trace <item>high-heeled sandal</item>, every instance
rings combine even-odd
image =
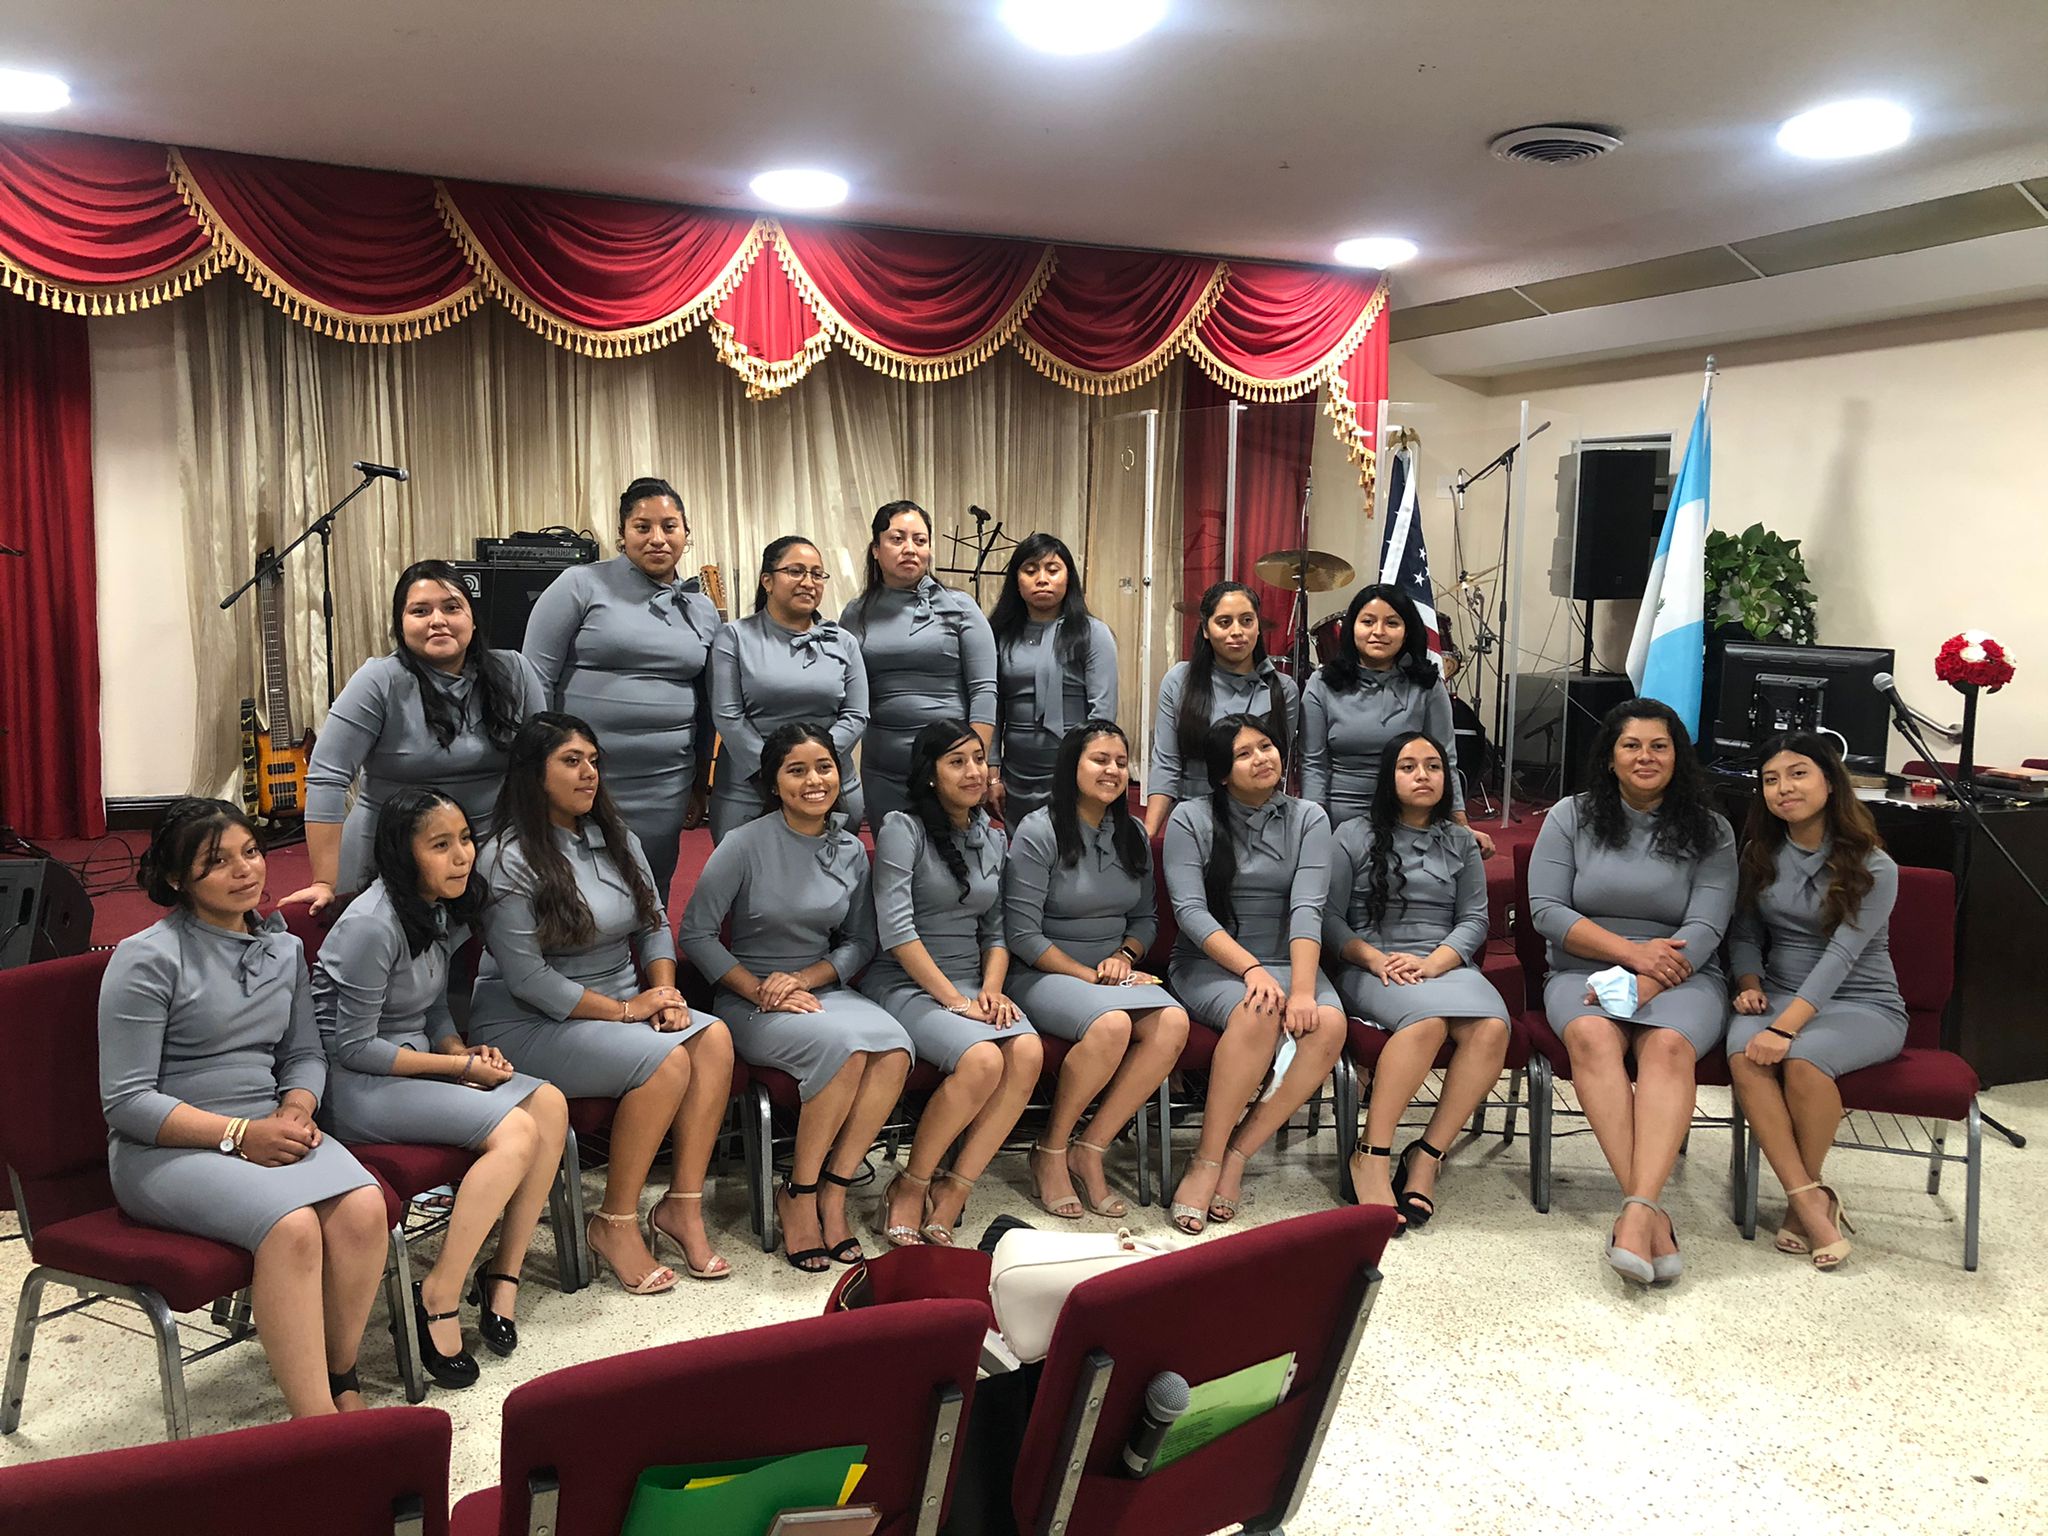
[[[1391,1159],[1392,1151],[1391,1144],[1380,1146],[1366,1145],[1361,1137],[1360,1143],[1354,1150],[1353,1157]],[[1393,1206],[1397,1220],[1394,1236],[1400,1236],[1407,1229],[1407,1217],[1401,1210],[1397,1191]],[[1349,1204],[1360,1205],[1364,1203],[1357,1190],[1356,1179],[1352,1175]]]
[[[964,1218],[968,1202],[964,1198],[961,1211],[950,1224],[933,1220],[930,1213],[935,1197],[927,1190],[925,1219],[921,1232],[925,1242],[931,1245],[953,1247],[953,1232]],[[966,1178],[949,1169],[938,1171],[935,1177],[960,1183],[971,1193],[975,1180]]]
[[[931,1180],[911,1174],[906,1167],[898,1170],[885,1190],[882,1199],[877,1224],[883,1227],[885,1239],[893,1249],[923,1244],[919,1225],[889,1222],[889,1212],[893,1205],[898,1183],[904,1183],[924,1191],[927,1202]],[[921,1201],[920,1214],[924,1208]]]
[[[473,1278],[469,1298],[479,1309],[479,1334],[486,1346],[502,1359],[511,1356],[519,1346],[516,1323],[511,1317],[498,1313],[489,1306],[485,1291],[486,1284],[508,1284],[516,1289],[520,1283],[519,1277],[501,1272],[487,1272],[479,1270]]]
[[[848,1266],[862,1262],[866,1256],[858,1237],[850,1236],[828,1249],[828,1256],[839,1264]],[[843,1189],[852,1189],[860,1182],[858,1178],[838,1175],[827,1169],[821,1169],[821,1179]]]
[[[1406,1230],[1418,1231],[1428,1224],[1437,1211],[1432,1196],[1409,1190],[1409,1169],[1411,1156],[1419,1150],[1437,1161],[1440,1173],[1445,1153],[1427,1142],[1426,1138],[1419,1137],[1404,1148],[1400,1155],[1393,1185],[1396,1207],[1403,1218]]]
[[[683,1243],[671,1233],[656,1225],[651,1209],[647,1219],[647,1236],[649,1251],[658,1258],[658,1241],[667,1240],[684,1259],[685,1270],[694,1281],[716,1281],[728,1278],[732,1272],[729,1263],[714,1251],[710,1263],[701,1268],[691,1263]],[[702,1191],[686,1192],[669,1190],[657,1201],[654,1209],[670,1201],[703,1201]]]
[[[452,1390],[460,1390],[475,1384],[480,1374],[475,1358],[460,1346],[454,1353],[443,1353],[432,1339],[430,1329],[434,1322],[460,1318],[459,1307],[442,1313],[428,1313],[423,1300],[423,1281],[414,1281],[412,1297],[420,1362],[438,1386]]]
[[[1083,1202],[1079,1194],[1072,1194],[1053,1203],[1045,1199],[1039,1179],[1034,1172],[1031,1200],[1049,1215],[1065,1221],[1079,1221],[1085,1212]],[[1031,1152],[1064,1158],[1068,1150],[1068,1144],[1064,1143],[1056,1147],[1046,1145],[1042,1142],[1034,1142]]]
[[[618,1266],[602,1254],[592,1241],[593,1269],[609,1265],[623,1289],[629,1294],[639,1296],[655,1295],[668,1291],[675,1285],[677,1277],[667,1265],[658,1264],[636,1280],[630,1281]],[[614,1214],[600,1210],[590,1214],[590,1222],[602,1222],[609,1226],[639,1226],[638,1212]]]
[[[1817,1189],[1826,1196],[1829,1208],[1829,1221],[1841,1232],[1852,1233],[1856,1230],[1848,1218],[1838,1195],[1831,1187],[1816,1181],[1786,1192],[1788,1200],[1794,1195]],[[1831,1271],[1840,1267],[1853,1251],[1853,1245],[1844,1238],[1838,1238],[1835,1242],[1810,1248],[1811,1260],[1815,1270]]]
[[[1120,1220],[1130,1214],[1128,1204],[1113,1192],[1099,1204],[1088,1195],[1084,1184],[1081,1188],[1081,1199],[1091,1213],[1097,1216]],[[1070,1145],[1082,1147],[1095,1153],[1106,1163],[1107,1144],[1098,1145],[1075,1137],[1070,1139]],[[1105,1167],[1105,1184],[1107,1179]]]
[[[1252,1195],[1241,1187],[1239,1193],[1234,1199],[1226,1199],[1213,1193],[1207,1211],[1210,1222],[1225,1224],[1235,1219],[1240,1210],[1251,1203]],[[1225,1157],[1235,1154],[1240,1158],[1248,1172],[1249,1155],[1232,1145],[1225,1148]]]
[[[821,1274],[827,1271],[830,1254],[824,1246],[815,1246],[793,1251],[788,1248],[788,1225],[786,1217],[781,1217],[784,1236],[784,1259],[790,1266],[808,1274]],[[778,1199],[787,1198],[793,1201],[799,1197],[816,1193],[819,1185],[815,1180],[807,1184],[798,1184],[791,1178],[786,1178],[778,1194]]]
[[[1169,1212],[1170,1218],[1178,1230],[1189,1236],[1199,1235],[1204,1230],[1208,1220],[1208,1209],[1174,1201],[1170,1206]],[[1190,1170],[1197,1165],[1220,1169],[1222,1165],[1219,1161],[1196,1156],[1189,1159]]]

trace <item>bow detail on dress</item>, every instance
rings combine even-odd
[[[1395,669],[1379,672],[1361,665],[1357,670],[1358,696],[1371,721],[1385,727],[1406,711],[1409,705],[1409,688],[1402,686],[1406,681]]]
[[[821,654],[825,654],[828,642],[838,635],[839,629],[835,623],[821,619],[814,619],[810,627],[802,632],[789,632],[789,642],[792,653],[806,668],[814,665]]]
[[[821,873],[844,891],[851,892],[862,883],[867,873],[861,845],[858,838],[847,829],[845,813],[835,811],[828,816],[826,828],[817,841],[816,860]]]
[[[1828,876],[1828,862],[1832,851],[1831,840],[1824,837],[1820,845],[1814,850],[1803,849],[1788,839],[1783,847],[1792,855],[1793,868],[1798,872],[1804,893],[1809,894],[1820,894],[1824,897],[1823,882]]]
[[[1027,633],[1036,631],[1033,678],[1034,703],[1042,728],[1056,736],[1061,736],[1078,721],[1069,722],[1066,705],[1066,673],[1060,657],[1060,631],[1063,620],[1055,619],[1043,624],[1033,623],[1027,627]]]
[[[258,921],[257,927],[241,945],[241,952],[236,960],[235,973],[244,997],[252,996],[256,990],[281,972],[288,947],[282,940],[288,931],[282,913],[274,912]]]
[[[1005,851],[1003,839],[994,829],[986,811],[977,808],[959,834],[959,843],[968,856],[968,862],[982,878],[1000,877]]]
[[[1454,887],[1465,863],[1464,847],[1453,830],[1455,823],[1443,821],[1422,828],[1400,827],[1396,833],[1404,863],[1412,860],[1422,874]]]
[[[1242,828],[1247,848],[1285,862],[1290,856],[1287,833],[1288,819],[1287,813],[1288,797],[1276,792],[1262,806],[1252,807],[1232,799],[1232,812]]]

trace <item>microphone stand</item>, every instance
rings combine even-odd
[[[1513,462],[1525,441],[1519,438],[1477,472],[1459,477],[1452,485],[1457,505],[1461,507],[1465,492],[1499,468],[1507,471],[1503,509],[1502,533],[1499,547],[1502,569],[1506,571],[1509,535],[1512,524]],[[1508,660],[1505,646],[1499,646],[1495,656],[1494,741],[1503,743],[1513,723],[1505,719],[1507,696],[1505,670]],[[1503,578],[1496,597],[1497,635],[1504,633],[1508,618],[1507,606],[1511,583]],[[1514,810],[1514,788],[1503,776],[1502,786],[1503,822],[1520,819]],[[1531,441],[1552,424],[1546,421],[1528,435]],[[1483,612],[1475,608],[1483,635],[1486,627]]]
[[[322,596],[323,643],[325,654],[327,698],[330,707],[336,695],[335,668],[332,641],[334,605],[331,578],[330,549],[334,522],[340,510],[374,483],[381,476],[364,471],[362,481],[285,546],[266,559],[260,559],[251,577],[220,600],[219,609],[227,610],[260,581],[281,570],[285,558],[316,534],[320,541]]]
[[[1987,824],[1973,794],[1966,793],[1951,776],[1926,741],[1910,711],[1894,692],[1886,695],[1896,730],[1918,751],[1980,834],[1999,852],[2035,898],[2048,908],[2048,897],[2008,847]],[[1980,1119],[2017,1149],[2026,1147],[2026,1138],[1979,1108]],[[1970,871],[1968,838],[1958,837],[1958,908]]]

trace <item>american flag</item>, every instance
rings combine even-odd
[[[1441,668],[1442,636],[1417,500],[1417,467],[1414,447],[1405,446],[1396,451],[1390,473],[1388,506],[1391,510],[1386,524],[1378,582],[1400,588],[1412,598],[1428,631],[1428,649]]]

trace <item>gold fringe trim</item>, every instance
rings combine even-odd
[[[1057,358],[1020,327],[1015,341],[1018,350],[1032,367],[1046,377],[1071,390],[1097,396],[1119,393],[1141,386],[1155,377],[1188,347],[1191,338],[1220,302],[1228,275],[1228,264],[1219,261],[1195,304],[1179,326],[1149,355],[1124,369],[1103,373],[1078,368]]]
[[[393,344],[416,340],[439,331],[470,314],[481,302],[481,286],[475,278],[450,297],[414,310],[368,317],[329,307],[298,290],[241,243],[199,187],[178,149],[172,146],[168,152],[170,179],[227,264],[234,266],[256,290],[294,320],[322,334],[352,343]]]
[[[881,346],[862,335],[829,303],[801,263],[777,220],[772,223],[774,250],[790,278],[836,343],[868,366],[888,376],[915,382],[933,382],[959,376],[981,365],[1019,334],[1024,318],[1048,286],[1057,260],[1053,246],[1048,245],[1029,281],[1002,319],[971,347],[932,358],[903,353]]]
[[[616,330],[603,330],[564,320],[535,305],[496,265],[460,212],[444,183],[436,181],[437,201],[443,220],[477,273],[484,288],[527,326],[554,343],[587,356],[610,359],[639,355],[670,345],[700,325],[735,290],[760,253],[774,221],[758,217],[739,246],[712,284],[685,306],[652,322]]]
[[[70,315],[108,316],[132,313],[181,297],[218,273],[226,262],[219,249],[208,248],[156,278],[132,285],[73,285],[52,280],[14,262],[0,253],[0,287],[30,301]]]
[[[788,360],[770,361],[759,358],[740,342],[732,324],[714,317],[710,326],[718,358],[740,376],[746,385],[747,398],[756,401],[769,399],[800,382],[817,363],[830,353],[834,344],[830,330],[822,327],[809,338],[800,353]]]
[[[1312,367],[1298,374],[1275,380],[1258,380],[1228,365],[1201,341],[1199,334],[1192,335],[1187,346],[1190,354],[1212,381],[1247,400],[1264,403],[1293,399],[1320,389],[1359,346],[1385,310],[1389,289],[1388,280],[1383,274],[1358,319],[1334,348]]]
[[[1359,419],[1358,403],[1351,400],[1340,372],[1332,371],[1328,382],[1329,398],[1323,410],[1332,420],[1334,433],[1346,449],[1351,462],[1357,469],[1368,521],[1373,518],[1377,460],[1376,449],[1365,446],[1365,434]]]

